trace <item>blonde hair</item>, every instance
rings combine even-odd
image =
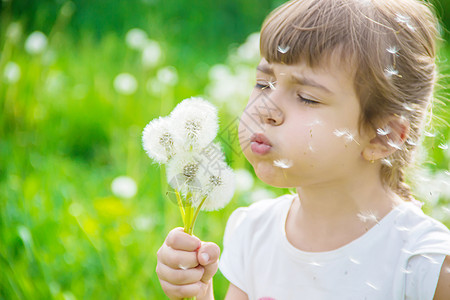
[[[402,148],[389,157],[389,161],[392,166],[382,165],[381,174],[382,181],[406,200],[412,200],[409,186],[405,182],[404,170],[411,163],[428,107],[432,100],[436,76],[436,42],[439,37],[438,23],[430,4],[415,0],[295,0],[284,4],[270,14],[262,25],[260,45],[261,55],[269,62],[292,64],[305,61],[310,67],[318,66],[334,52],[339,51],[343,65],[350,62],[356,67],[354,81],[355,89],[360,99],[361,110],[360,125],[369,126],[374,129],[388,117],[394,115],[406,118],[410,124],[409,139]],[[289,51],[279,51],[279,46]]]

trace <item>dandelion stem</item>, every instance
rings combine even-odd
[[[203,197],[203,198],[200,204],[195,210],[195,211],[192,221],[190,231],[193,232],[195,223],[201,208],[205,201],[207,197]]]
[[[180,196],[180,192],[179,194],[178,190],[175,190],[176,197],[177,199],[177,203],[179,207],[183,223],[184,225],[185,223],[185,212],[182,201]]]

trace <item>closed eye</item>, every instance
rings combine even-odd
[[[321,103],[319,101],[308,98],[306,98],[303,96],[299,94],[300,95],[297,95],[299,100],[304,103],[308,105],[317,105]]]

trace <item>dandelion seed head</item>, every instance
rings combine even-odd
[[[138,50],[142,50],[146,45],[147,41],[147,33],[143,30],[139,28],[133,28],[128,31],[125,38],[126,42],[126,43],[130,48]]]
[[[171,125],[172,121],[167,117],[161,117],[148,123],[144,129],[142,135],[142,144],[144,149],[150,158],[161,164],[165,163],[175,155],[177,147],[180,147],[181,142],[173,133],[171,129]]]
[[[174,121],[173,125],[174,133],[183,143],[187,150],[198,150],[203,149],[213,141],[217,134],[218,128],[218,120],[216,108],[209,102],[201,98],[191,97],[193,98],[186,99],[179,103],[171,113],[171,117]]]
[[[186,179],[188,183],[190,183],[196,175],[199,169],[199,164],[196,162],[191,162],[183,166],[183,175]]]
[[[117,75],[114,80],[114,87],[117,93],[121,94],[122,95],[131,95],[135,93],[137,89],[138,85],[137,81],[134,76],[128,73],[122,73],[118,75]]]
[[[232,198],[234,194],[236,183],[234,172],[225,164],[223,164],[220,169],[213,170],[205,176],[199,176],[203,197],[206,197],[205,201],[200,210],[211,211],[220,209],[227,205]],[[193,203],[194,206],[198,206],[201,199],[199,199]]]
[[[137,185],[135,181],[130,177],[126,176],[119,176],[114,179],[111,184],[111,189],[114,195],[118,197],[129,199],[135,196],[137,192]]]
[[[3,76],[6,83],[11,84],[18,82],[21,76],[21,70],[18,64],[14,62],[11,61],[7,63],[4,68],[4,72]]]
[[[142,62],[143,66],[148,68],[153,67],[157,65],[161,59],[162,55],[162,51],[160,46],[158,42],[151,40],[149,40],[145,45],[142,51]]]
[[[48,42],[47,38],[45,34],[39,31],[35,31],[29,35],[25,42],[25,49],[29,54],[34,55],[40,54],[44,52],[47,46]]]
[[[280,159],[278,160],[274,160],[273,163],[274,166],[277,167],[284,169],[286,169],[292,167],[293,163],[291,160],[287,159]]]
[[[180,192],[185,193],[189,191],[197,191],[199,188],[199,184],[197,176],[200,172],[199,171],[200,164],[192,152],[179,152],[169,160],[166,165],[166,172],[167,180],[171,186],[171,187]]]

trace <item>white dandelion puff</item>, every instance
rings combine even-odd
[[[126,176],[119,176],[112,181],[111,185],[111,189],[114,195],[118,197],[129,199],[135,196],[137,192],[137,185],[135,181],[130,177]]]
[[[146,45],[147,41],[147,34],[144,30],[137,28],[133,28],[128,31],[125,38],[126,42],[126,43],[130,48],[138,50],[142,50]]]
[[[441,143],[438,147],[443,150],[448,150],[449,148],[448,144],[445,144]]]
[[[392,54],[397,54],[399,50],[397,47],[398,46],[393,45],[395,46],[391,46],[386,49],[387,51],[388,52]]]
[[[143,66],[148,68],[157,65],[160,60],[162,55],[162,51],[160,46],[158,42],[151,40],[149,40],[145,45],[142,51],[142,62]]]
[[[200,163],[199,161],[192,152],[183,152],[176,155],[166,163],[166,172],[167,180],[170,186],[177,191],[184,194],[188,192],[193,193],[197,193],[201,190],[201,186],[198,177],[199,172],[200,168]]]
[[[137,89],[138,85],[137,81],[134,76],[128,73],[121,73],[115,77],[113,85],[117,93],[124,95],[130,95],[134,94]]]
[[[392,66],[390,66],[385,69],[385,75],[386,77],[399,76],[399,74],[398,70],[397,70]]]
[[[237,169],[236,171],[235,169],[236,183],[236,190],[242,192],[250,190],[253,187],[254,183],[254,178],[252,174],[246,169]]]
[[[178,80],[178,74],[176,68],[172,66],[168,66],[158,70],[156,76],[159,82],[169,86],[173,86],[177,84]]]
[[[21,70],[18,64],[14,62],[11,61],[7,63],[4,68],[4,72],[3,76],[5,81],[10,84],[17,83],[21,76]]]
[[[284,169],[288,169],[288,168],[292,167],[293,163],[291,160],[287,159],[280,159],[278,160],[274,160],[273,163],[274,166],[280,168]]]
[[[381,136],[385,136],[389,134],[391,131],[389,127],[386,127],[386,129],[380,128],[377,129],[377,134]]]
[[[198,200],[192,204],[197,208],[200,204],[200,198],[202,201],[204,196],[205,199],[200,209],[206,211],[211,211],[220,209],[227,205],[232,198],[234,193],[236,184],[235,181],[235,177],[233,171],[224,163],[222,168],[213,170],[212,172],[207,172],[206,176],[200,175],[199,178],[200,183],[202,192],[202,197],[196,198],[194,199]]]
[[[361,212],[357,214],[357,216],[361,221],[365,223],[367,222],[371,222],[378,223],[378,218],[375,213],[368,211],[366,212]]]
[[[153,120],[144,128],[142,136],[142,142],[144,150],[147,152],[148,156],[157,162],[161,164],[167,163],[169,159],[170,159],[175,155],[176,151],[180,146],[181,142],[177,136],[173,134],[172,125],[172,120],[167,117],[161,117]]]
[[[400,145],[391,140],[390,139],[387,143],[389,146],[395,149],[400,150],[402,149]]]
[[[202,98],[197,97],[193,97],[184,100],[176,106],[174,110],[171,113],[171,117],[174,121],[173,125],[174,133],[183,143],[187,150],[199,150],[205,148],[216,137],[218,129],[218,124],[217,111],[215,107],[207,101]]]
[[[290,46],[288,45],[284,46],[278,45],[277,49],[278,51],[279,52],[283,54],[287,53],[290,50]]]
[[[29,35],[25,42],[25,51],[32,55],[35,55],[43,53],[47,46],[48,42],[47,38],[45,34],[39,31],[35,31]]]
[[[391,167],[393,166],[391,161],[388,159],[383,159],[382,158],[381,163],[386,166]]]

